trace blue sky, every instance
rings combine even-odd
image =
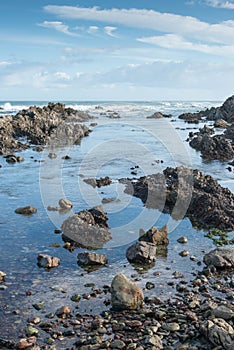
[[[209,100],[223,100],[234,93],[234,0],[145,0],[131,1],[37,0],[10,0],[1,2],[0,7],[1,14],[0,31],[1,50],[0,55],[0,100]]]

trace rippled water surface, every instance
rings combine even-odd
[[[18,308],[23,315],[33,314],[32,304],[39,301],[46,301],[48,310],[70,303],[71,294],[88,292],[84,284],[91,281],[99,287],[110,283],[116,273],[123,272],[129,277],[137,272],[126,260],[125,253],[128,246],[139,237],[139,228],[147,229],[154,225],[161,227],[168,223],[170,243],[167,250],[158,255],[156,263],[151,269],[140,271],[138,284],[144,287],[147,280],[155,283],[155,288],[149,293],[160,294],[164,298],[174,293],[174,289],[166,284],[169,279],[173,278],[172,274],[175,270],[189,276],[203,266],[198,265],[204,253],[213,247],[212,241],[204,237],[204,231],[193,228],[189,220],[185,219],[179,222],[173,220],[167,215],[155,210],[144,208],[140,199],[132,197],[124,193],[124,186],[116,180],[125,177],[136,177],[163,171],[166,167],[184,165],[199,169],[215,178],[224,186],[234,191],[233,173],[227,170],[227,164],[216,161],[212,162],[204,162],[198,153],[189,147],[186,141],[189,131],[195,131],[203,125],[186,124],[176,117],[183,112],[191,112],[221,104],[217,102],[166,102],[118,103],[102,102],[81,104],[68,102],[67,105],[87,112],[95,117],[91,122],[98,122],[97,127],[91,127],[92,131],[89,136],[83,139],[80,146],[72,146],[60,148],[45,148],[44,152],[39,153],[27,150],[19,154],[25,158],[23,163],[9,164],[1,156],[0,183],[1,202],[0,225],[0,269],[6,273],[6,290],[0,290],[0,319],[2,335],[14,335],[21,321],[11,313]],[[71,252],[63,248],[63,241],[61,235],[53,233],[55,229],[60,228],[64,220],[72,213],[101,204],[102,198],[114,198],[119,200],[104,205],[108,215],[112,239],[99,251],[108,255],[110,267],[105,267],[90,273],[85,272],[77,263],[77,254],[81,248]],[[60,266],[50,271],[46,271],[37,267],[37,253],[47,253],[61,258]],[[42,106],[46,103],[6,102],[0,103],[1,115],[14,114],[20,109],[34,104]],[[47,211],[47,205],[57,206],[59,198],[67,198],[75,204],[71,212],[65,213]],[[83,181],[84,178],[96,177],[109,176],[113,180],[110,186],[94,189]],[[94,312],[105,308],[102,299],[95,302],[82,301],[80,307],[85,312]],[[23,216],[15,214],[14,209],[31,204],[38,209],[37,213],[31,216]],[[158,111],[172,115],[170,118],[156,120],[145,118]],[[119,112],[121,119],[109,119],[107,111]],[[186,247],[178,243],[177,239],[184,235],[189,238]],[[183,258],[178,255],[183,248],[190,252],[190,256]],[[57,159],[51,159],[47,156],[51,151],[57,154]],[[68,154],[72,159],[66,160],[61,158]],[[54,287],[58,287],[65,292],[58,292]],[[135,166],[136,175],[130,174]],[[61,246],[52,247],[56,243]],[[196,259],[190,260],[191,255]]]

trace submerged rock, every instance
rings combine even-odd
[[[234,249],[232,248],[220,247],[213,250],[206,254],[205,255],[203,259],[204,263],[209,266],[210,265],[214,266],[217,268],[223,268],[221,269],[228,268],[233,268],[234,266]]]
[[[0,271],[0,281],[4,281],[5,277],[6,277],[6,273],[2,271]]]
[[[37,212],[37,209],[32,206],[27,206],[25,207],[21,207],[16,209],[15,212],[15,213],[25,215],[29,215],[33,214]]]
[[[109,176],[107,176],[103,178],[102,177],[99,179],[92,178],[84,179],[83,181],[95,188],[96,187],[101,188],[99,187],[107,186],[111,184],[111,178],[110,180]]]
[[[111,287],[111,300],[112,308],[116,310],[122,310],[126,309],[131,310],[137,309],[137,308],[142,306],[144,296],[142,291],[141,288],[131,281],[124,275],[122,274],[118,274],[120,275],[115,276],[112,282]]]

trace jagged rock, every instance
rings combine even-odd
[[[107,218],[106,213],[103,208],[100,206],[88,210],[84,210],[78,213],[72,215],[64,221],[63,225],[62,223],[63,239],[67,242],[71,242],[79,247],[94,249],[102,248],[104,244],[108,242],[112,238],[108,230]]]
[[[89,132],[88,126],[79,123],[91,119],[91,116],[83,112],[69,108],[65,108],[65,105],[60,103],[49,103],[48,106],[44,106],[43,108],[32,106],[25,110],[20,111],[14,117],[8,116],[0,119],[0,154],[6,154],[12,151],[20,151],[29,148],[31,144],[38,145],[45,145],[49,143],[64,145],[73,143],[74,144],[79,144],[82,137],[87,136]],[[22,143],[17,139],[24,137],[26,142]]]
[[[124,275],[122,274],[118,274],[120,275],[115,276],[112,282],[111,287],[111,298],[112,308],[116,310],[122,310],[126,309],[131,310],[137,309],[137,308],[142,306],[142,304],[144,296],[142,291],[141,288],[131,281]]]
[[[215,346],[221,346],[222,348],[223,349],[228,350],[232,350],[234,347],[234,342],[233,337],[234,331],[231,325],[230,325],[224,320],[220,318],[215,318],[213,319],[204,321],[201,325],[200,330],[203,335]]]
[[[20,339],[16,347],[18,349],[25,349],[30,348],[34,345],[36,344],[37,338],[35,336],[31,336],[33,337],[25,338]]]
[[[51,256],[44,254],[39,254],[37,258],[38,262],[38,266],[44,268],[52,268],[57,267],[60,263],[60,259],[56,257]]]
[[[126,254],[127,259],[131,262],[137,264],[150,264],[156,261],[156,255],[157,249],[155,245],[155,244],[142,241],[141,242],[137,241],[127,249]]]
[[[201,152],[202,157],[209,160],[215,160],[215,159],[223,161],[233,159],[234,155],[234,148],[232,144],[229,140],[226,139],[224,135],[216,135],[212,137],[211,137],[207,134],[199,134],[199,135],[193,138],[190,142],[190,146]]]
[[[208,175],[204,175],[198,170],[192,170],[181,166],[176,168],[167,168],[162,173],[142,177],[138,179],[121,179],[120,182],[126,184],[125,192],[133,195],[141,199],[146,207],[158,209],[166,213],[170,213],[175,219],[181,219],[187,215],[195,226],[205,228],[214,227],[223,230],[234,230],[234,195],[230,190],[219,185],[218,182]]]
[[[108,262],[108,258],[106,255],[102,254],[93,253],[89,252],[82,252],[78,254],[78,263],[81,265],[106,265]]]
[[[60,208],[65,209],[71,209],[73,206],[72,202],[68,200],[64,199],[60,199],[59,202],[59,204]]]
[[[234,249],[232,248],[220,247],[213,250],[206,254],[205,255],[203,259],[204,262],[207,266],[212,265],[216,267],[217,268],[230,268],[234,267]]]
[[[155,112],[153,115],[147,116],[147,119],[154,119],[167,118],[171,117],[171,114],[167,115],[168,114],[164,114],[160,112]]]
[[[182,114],[177,118],[185,120],[188,123],[193,123],[197,124],[201,121],[202,117],[202,115],[198,113],[184,113]]]
[[[32,206],[27,206],[25,207],[21,207],[16,209],[15,212],[15,213],[25,215],[29,215],[33,214],[37,212],[37,209]]]
[[[144,234],[139,237],[139,241],[143,241],[155,244],[156,245],[166,245],[169,243],[168,234],[168,229],[167,224],[160,229],[160,231],[157,227],[153,227]]]

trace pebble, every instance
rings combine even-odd
[[[182,251],[178,254],[183,257],[185,257],[189,255],[189,251],[185,250]]]
[[[177,239],[178,244],[179,243],[184,244],[188,242],[188,241],[187,237],[183,236]]]

